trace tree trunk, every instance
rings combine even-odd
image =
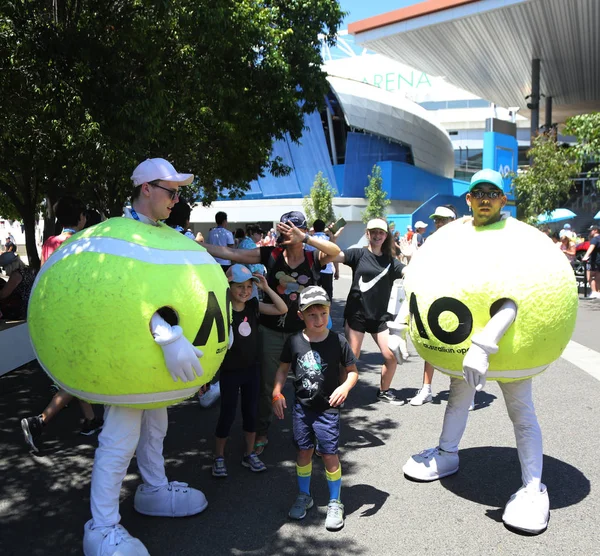
[[[35,211],[22,214],[24,227],[25,227],[26,247],[27,254],[29,265],[32,268],[38,270],[40,267],[40,257],[37,249],[35,228],[36,222],[36,216]]]

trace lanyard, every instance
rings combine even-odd
[[[74,234],[78,232],[74,229],[70,228],[63,228],[62,233],[67,233]]]
[[[138,221],[140,221],[139,215],[137,213],[133,207],[131,207],[130,211],[132,218]]]

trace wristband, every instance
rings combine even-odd
[[[307,244],[311,236],[307,233],[305,233],[304,240],[303,238],[302,243]]]
[[[280,399],[285,399],[285,397],[280,393],[272,398],[272,404],[273,404]]]

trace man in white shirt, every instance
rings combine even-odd
[[[233,235],[227,228],[227,215],[225,212],[219,211],[215,216],[216,227],[210,230],[208,238],[208,243],[214,245],[233,248],[234,246],[234,240]],[[220,264],[225,273],[231,265],[231,261],[229,260],[214,257],[216,261]]]

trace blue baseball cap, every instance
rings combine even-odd
[[[238,283],[242,283],[252,279],[255,283],[259,281],[257,277],[253,275],[249,269],[243,265],[239,264],[234,264],[227,270],[226,275],[229,282]]]
[[[496,187],[502,191],[504,190],[504,184],[502,175],[498,172],[494,170],[490,169],[483,169],[474,174],[471,180],[470,184],[469,193],[478,185],[483,184],[488,184]]]
[[[285,224],[289,222],[293,224],[296,228],[308,229],[307,222],[305,216],[302,212],[298,211],[291,211],[283,214],[280,219],[280,222]]]

